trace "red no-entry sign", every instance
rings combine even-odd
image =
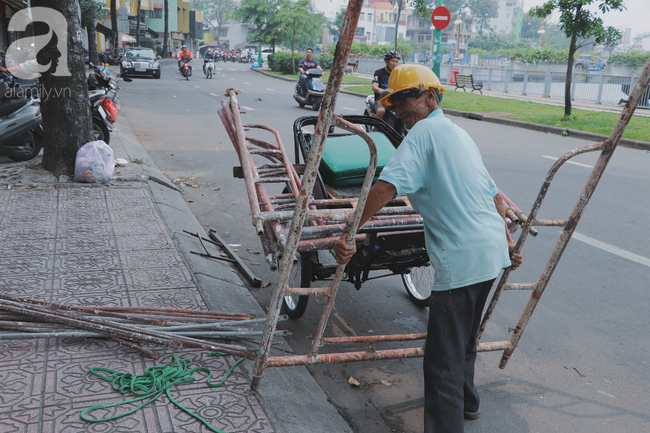
[[[449,25],[450,21],[450,13],[448,9],[444,6],[439,6],[433,11],[431,19],[433,25],[436,29],[443,30]]]

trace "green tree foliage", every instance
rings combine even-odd
[[[477,49],[489,53],[505,49],[514,49],[515,46],[512,35],[505,35],[496,33],[492,33],[487,36],[485,35],[480,35],[473,38],[468,42],[468,47],[471,49]]]
[[[335,18],[333,22],[330,22],[329,29],[332,33],[338,35],[340,34],[345,16],[345,10],[341,10],[341,11],[337,13]]]
[[[108,14],[105,8],[105,4],[100,3],[96,0],[79,0],[79,3],[81,11],[82,26],[93,25],[93,27],[98,20],[103,20],[107,18]]]
[[[640,51],[629,51],[625,52],[621,52],[615,53],[608,59],[608,63],[616,65],[628,65],[630,68],[635,69],[643,65],[647,62],[648,58],[648,53]]]
[[[296,43],[299,39],[306,40],[317,38],[321,31],[326,20],[322,14],[316,13],[313,9],[311,0],[284,0],[284,1],[275,19],[278,24],[282,41],[290,44],[292,59],[292,74],[295,74],[296,69],[295,52]]]
[[[489,30],[489,26],[488,22],[489,20],[498,16],[498,12],[499,4],[498,0],[469,0],[467,3],[475,18],[479,24],[479,33],[482,34],[484,27]]]
[[[192,7],[204,13],[204,21],[211,29],[217,43],[219,43],[219,32],[223,24],[229,20],[233,16],[236,6],[235,0],[193,0]]]
[[[407,0],[406,5],[414,8],[417,14],[421,17],[430,19],[432,11],[437,7],[437,0]],[[453,15],[458,13],[467,6],[468,0],[445,0],[443,4],[450,12]],[[452,16],[452,21],[454,20]]]
[[[560,13],[559,26],[570,40],[565,91],[565,117],[569,117],[571,113],[571,87],[572,73],[575,53],[581,46],[577,44],[579,38],[586,40],[593,36],[595,43],[612,44],[621,37],[621,32],[612,27],[604,27],[602,19],[585,7],[596,3],[601,14],[614,10],[625,10],[623,0],[548,0],[540,6],[533,8],[529,11],[530,15],[545,19],[556,11]]]
[[[287,74],[294,74],[295,72],[293,58],[293,53],[280,52],[269,55],[268,60],[268,64],[271,70],[281,72]],[[313,59],[316,59],[324,70],[331,68],[333,61],[333,56],[329,54],[318,56],[313,56]]]
[[[282,41],[281,28],[277,18],[281,6],[284,0],[241,0],[239,7],[235,8],[234,16],[239,22],[251,24],[254,28],[248,32],[250,41],[271,45],[274,50],[276,45]]]

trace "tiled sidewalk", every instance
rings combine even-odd
[[[0,271],[0,290],[2,294],[80,305],[116,306],[120,305],[202,309],[207,308],[195,283],[173,242],[145,184],[126,188],[77,186],[68,188],[27,191],[0,191],[0,249],[2,256]],[[52,339],[34,340],[0,340],[0,433],[31,432],[55,433],[100,432],[132,433],[157,432],[208,432],[207,428],[177,408],[163,394],[155,403],[129,416],[105,423],[93,424],[80,420],[80,412],[90,406],[131,399],[114,391],[108,383],[89,374],[90,366],[101,366],[124,372],[141,373],[150,365],[169,365],[173,352],[157,350],[164,355],[156,362],[134,351],[104,339]],[[172,388],[172,395],[184,406],[225,432],[274,432],[255,395],[250,391],[247,378],[236,369],[222,388],[207,388],[205,373],[196,373],[197,381]],[[220,380],[235,361],[233,357],[210,356],[205,351],[186,350],[175,355],[193,360],[192,366],[205,366],[212,369],[214,379]],[[102,417],[125,411],[125,407],[94,413]]]

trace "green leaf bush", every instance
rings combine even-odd
[[[280,52],[268,55],[268,64],[271,70],[287,74],[299,73],[298,66],[300,59],[304,58],[304,55],[299,53],[295,53],[295,72],[292,71],[292,53]],[[326,54],[319,56],[312,56],[320,65],[324,70],[332,68],[333,56]]]

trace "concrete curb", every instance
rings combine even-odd
[[[179,251],[193,274],[205,302],[211,309],[226,312],[250,312],[265,318],[265,313],[246,287],[237,273],[230,269],[230,265],[191,254],[190,251],[201,251],[202,247],[196,239],[182,231],[186,230],[207,237],[203,228],[191,211],[180,190],[171,183],[142,146],[126,120],[118,117],[114,138],[131,160],[139,159],[143,161],[142,166],[149,176],[149,184],[155,203],[170,231]],[[332,404],[305,366],[267,369],[257,395],[260,403],[276,433],[329,433],[333,432],[352,433],[350,427]],[[269,356],[294,352],[285,340],[283,345],[273,347]],[[251,380],[253,363],[245,360],[241,365]]]
[[[498,124],[508,126],[515,127],[558,135],[562,135],[566,132],[569,137],[599,142],[606,140],[609,136],[584,131],[559,127],[548,125],[538,124],[511,119],[487,116],[480,113],[444,108],[443,109],[444,113],[449,115]],[[622,138],[619,143],[621,146],[634,149],[650,151],[650,142],[645,141]],[[295,81],[292,79],[279,76],[261,70],[253,69],[257,72],[267,76],[288,81]],[[367,94],[340,89],[339,93],[366,98]]]

